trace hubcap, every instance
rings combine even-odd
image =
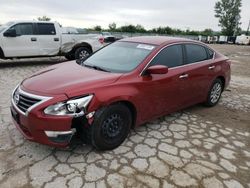
[[[80,60],[85,58],[90,55],[88,51],[84,50],[79,53],[79,58]]]
[[[218,83],[214,84],[214,85],[211,92],[210,98],[212,103],[216,103],[219,99],[221,94],[222,89],[221,84]]]
[[[120,115],[118,114],[113,114],[107,118],[103,123],[102,128],[102,132],[103,136],[107,139],[112,139],[120,135],[124,122]]]

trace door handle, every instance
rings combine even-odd
[[[210,70],[212,70],[216,67],[214,66],[209,66],[208,69]]]
[[[37,38],[33,37],[31,39],[32,43],[33,42],[37,41]]]
[[[188,78],[190,76],[187,74],[183,74],[178,77],[181,79]]]
[[[59,38],[54,38],[54,41],[59,41]]]

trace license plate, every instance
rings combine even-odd
[[[12,106],[11,109],[11,113],[14,120],[19,124],[20,124],[20,118],[19,114],[15,111],[15,108],[14,110]]]

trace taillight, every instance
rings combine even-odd
[[[104,39],[105,38],[101,37],[100,36],[99,41],[102,45],[104,43]]]

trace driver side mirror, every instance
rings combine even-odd
[[[15,28],[11,28],[7,30],[3,35],[6,37],[16,37],[17,36]]]
[[[155,65],[150,67],[146,70],[146,74],[151,74],[149,75],[154,74],[164,74],[168,73],[168,67],[163,65]]]

